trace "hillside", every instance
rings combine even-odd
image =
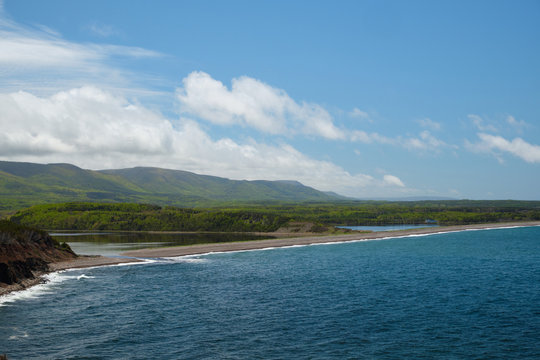
[[[210,206],[226,203],[236,203],[270,201],[292,201],[296,202],[319,201],[333,201],[343,199],[338,196],[322,192],[293,181],[241,181],[197,174],[185,171],[143,167],[125,169],[96,171],[83,169],[69,164],[42,164],[0,161],[0,212],[7,212],[38,204],[81,201],[148,203],[185,207]]]
[[[340,196],[333,196],[303,185],[295,181],[266,181],[262,180],[248,181],[244,180],[240,181],[212,176],[200,175],[185,171],[143,167],[136,167],[127,169],[98,171],[103,174],[112,175],[122,178],[143,189],[147,192],[158,195],[173,194],[180,194],[186,197],[209,199],[216,201],[275,201],[328,201],[340,199]]]

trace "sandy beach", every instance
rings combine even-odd
[[[213,252],[224,252],[250,250],[278,247],[284,247],[298,245],[304,245],[341,242],[401,237],[413,235],[420,235],[459,231],[511,227],[536,226],[540,226],[540,221],[532,222],[521,222],[448,226],[435,227],[403,230],[365,233],[357,233],[344,235],[328,236],[307,236],[287,238],[236,242],[204,244],[135,250],[126,252],[121,255],[137,258],[174,257],[179,256],[202,254]]]
[[[99,266],[115,265],[125,263],[141,262],[137,259],[131,258],[110,257],[102,256],[81,256],[71,260],[53,263],[49,264],[51,271],[58,271],[76,268],[83,268]]]

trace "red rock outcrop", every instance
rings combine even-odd
[[[78,256],[71,250],[67,244],[60,244],[49,236],[46,232],[25,227],[8,221],[2,220],[0,223],[0,287],[4,287],[25,281],[25,280],[34,278],[38,275],[49,271],[49,263],[76,258]]]

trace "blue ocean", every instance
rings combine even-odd
[[[167,259],[156,259],[144,264],[74,270],[50,275],[48,283],[0,300],[0,352],[12,359],[540,359],[540,227],[516,228],[470,231],[380,240],[215,254]]]

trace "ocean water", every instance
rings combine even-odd
[[[0,352],[12,359],[540,359],[540,227],[528,227],[460,232],[382,240],[217,254],[158,260],[144,264],[75,270],[51,275],[49,284],[0,300]]]

